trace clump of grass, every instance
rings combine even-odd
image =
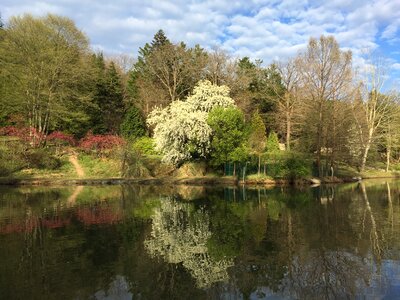
[[[106,157],[101,158],[95,157],[89,154],[80,153],[78,157],[78,160],[85,172],[85,177],[91,178],[98,177],[109,177],[107,178],[116,177],[121,177],[121,166],[120,161],[110,158],[104,158]]]

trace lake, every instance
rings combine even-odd
[[[0,299],[341,299],[345,298],[374,299],[387,299],[400,298],[400,181],[367,181],[363,183],[328,186],[294,188],[290,187],[262,188],[186,186],[133,186],[22,187],[18,188],[0,187]]]

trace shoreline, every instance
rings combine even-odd
[[[393,179],[400,178],[399,176],[388,176],[384,177],[333,178],[305,178],[293,180],[283,179],[249,179],[244,182],[235,178],[221,177],[199,177],[177,178],[172,177],[154,178],[78,178],[62,179],[40,178],[0,178],[0,186],[57,186],[98,185],[111,185],[132,184],[155,185],[162,185],[166,184],[175,185],[222,185],[235,186],[239,185],[258,186],[283,186],[287,185],[300,186],[310,186],[324,184],[335,184],[355,182],[365,179]]]

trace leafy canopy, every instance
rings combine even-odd
[[[211,150],[212,163],[216,165],[220,165],[229,161],[236,161],[240,160],[245,152],[242,146],[245,134],[244,114],[238,109],[234,107],[230,107],[226,108],[222,107],[215,107],[210,113],[208,117],[208,123],[212,129],[212,140],[211,144],[212,152]]]
[[[210,150],[210,140],[212,131],[207,122],[208,114],[216,106],[227,107],[234,105],[234,101],[229,96],[229,88],[225,86],[220,86],[214,85],[208,81],[200,81],[194,89],[193,94],[188,97],[186,101],[175,101],[163,109],[157,108],[151,112],[147,120],[147,124],[154,127],[154,137],[156,145],[156,150],[160,151],[163,155],[163,161],[177,165],[192,158],[206,157]]]

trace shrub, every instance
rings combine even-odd
[[[279,140],[277,135],[273,130],[268,136],[266,143],[266,151],[270,153],[276,153],[280,151],[279,144]]]
[[[118,136],[114,135],[94,135],[90,133],[88,133],[80,142],[80,146],[83,150],[88,151],[92,150],[101,152],[105,150],[110,150],[117,147],[124,145],[125,143],[124,139]]]
[[[121,165],[121,172],[123,177],[150,177],[150,173],[145,164],[145,162],[144,158],[140,152],[134,149],[129,149],[128,146],[122,154]]]
[[[144,155],[157,155],[158,153],[155,149],[155,144],[154,139],[153,139],[149,137],[142,137],[138,139],[133,143],[133,149],[139,152]]]
[[[29,168],[46,169],[52,170],[57,169],[61,166],[61,161],[50,153],[48,150],[44,149],[31,149],[31,150],[27,152],[26,157]]]
[[[303,178],[311,175],[311,168],[309,164],[305,159],[298,157],[292,157],[287,159],[285,165],[287,172],[285,176],[287,178],[291,180],[294,180],[299,178]]]
[[[0,128],[0,135],[17,137],[21,140],[25,142],[28,142],[35,143],[31,146],[36,146],[40,144],[40,142],[44,139],[44,135],[38,132],[33,128],[25,127],[8,126]]]
[[[72,135],[66,134],[62,132],[58,131],[54,131],[56,132],[53,132],[46,137],[46,140],[50,142],[53,142],[58,145],[75,145],[75,140]]]
[[[5,146],[0,146],[0,176],[6,176],[10,175],[15,172],[21,170],[25,165],[24,159],[20,152],[13,148],[12,152],[11,149]]]

